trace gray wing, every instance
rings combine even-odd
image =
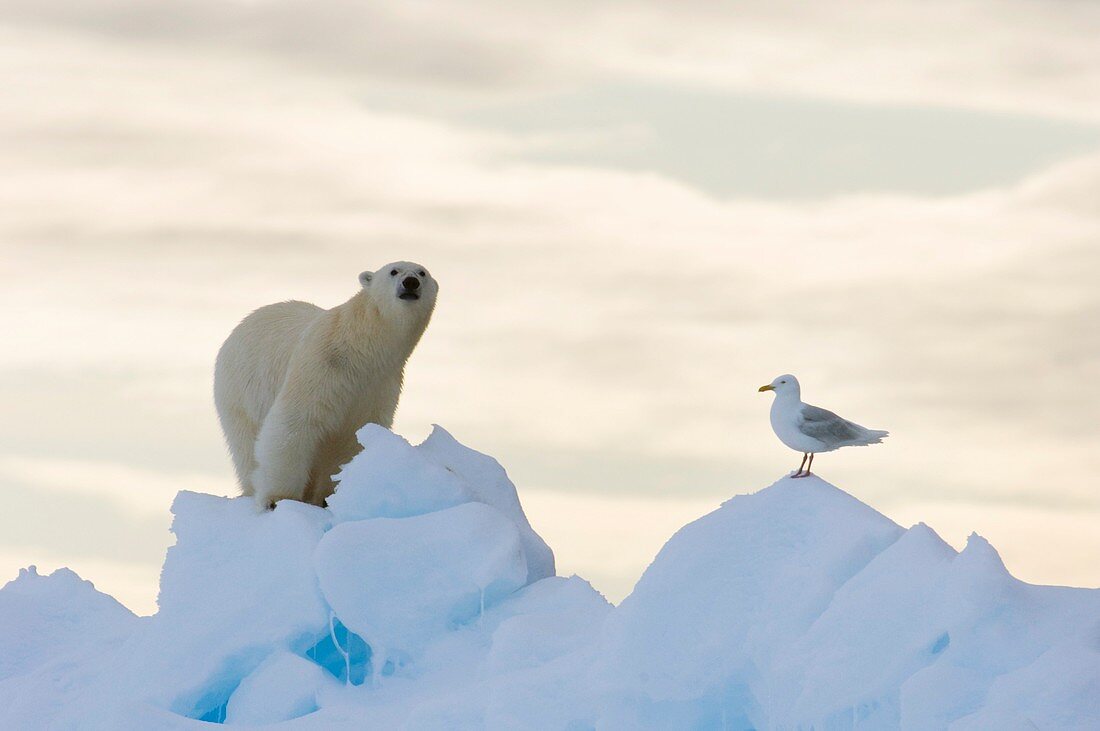
[[[832,412],[812,405],[804,404],[801,413],[802,421],[799,425],[799,431],[828,445],[836,445],[864,438],[865,434],[864,428],[846,420]]]

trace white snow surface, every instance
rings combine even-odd
[[[439,427],[418,447],[381,428],[368,425],[358,435],[365,448],[339,475],[339,489],[325,509],[284,500],[271,512],[258,512],[251,501],[181,492],[173,505],[175,545],[167,551],[156,615],[140,618],[65,568],[43,577],[30,567],[0,590],[0,729],[130,729],[273,728],[308,731],[372,728],[437,729],[951,729],[1100,729],[1100,590],[1028,585],[1009,575],[993,547],[977,535],[958,553],[922,523],[906,530],[818,477],[782,480],[754,494],[738,496],[674,534],[621,605],[614,608],[584,580],[554,576],[553,553],[531,528],[511,482],[496,460],[466,448]]]

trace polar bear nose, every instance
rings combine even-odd
[[[402,283],[406,290],[414,291],[420,288],[420,283],[419,279],[410,276],[405,278]]]

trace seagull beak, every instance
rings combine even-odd
[[[773,391],[775,390],[773,386],[769,384],[770,385],[765,385],[760,387],[757,392]]]

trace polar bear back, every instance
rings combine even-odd
[[[262,307],[251,313],[235,328],[218,353],[215,370],[215,401],[220,414],[223,406],[241,409],[244,416],[260,425],[269,410],[285,379],[289,363],[298,342],[305,331],[325,310],[310,303],[299,301],[288,301]]]

